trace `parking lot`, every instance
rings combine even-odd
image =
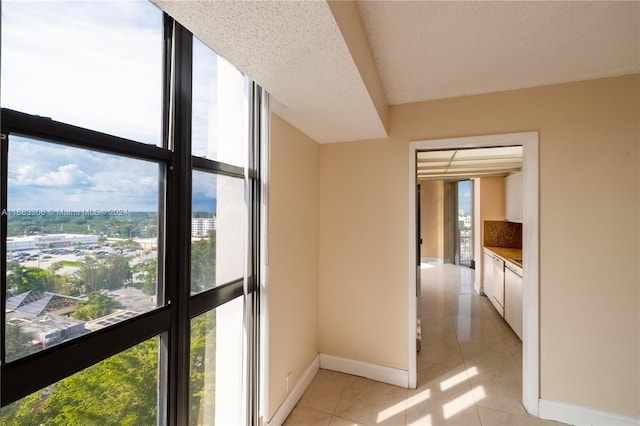
[[[137,264],[143,262],[156,256],[156,251],[148,251],[130,248],[126,249],[116,248],[110,243],[104,244],[97,244],[84,247],[62,248],[48,248],[11,252],[7,256],[7,261],[15,261],[26,267],[35,267],[43,269],[49,269],[54,263],[63,262],[64,265],[59,269],[57,273],[65,275],[78,273],[80,269],[80,264],[89,256],[97,258],[112,256],[117,254],[129,258],[129,263],[132,267]]]

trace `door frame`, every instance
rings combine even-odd
[[[529,132],[411,141],[409,145],[409,243],[408,320],[409,388],[415,388],[417,384],[416,324],[417,310],[416,292],[417,272],[415,267],[416,251],[416,207],[415,190],[417,182],[416,152],[426,150],[444,150],[523,145],[523,262],[526,266],[523,278],[523,405],[530,414],[538,416],[539,410],[539,373],[540,369],[539,348],[540,343],[539,326],[539,136],[537,131]]]

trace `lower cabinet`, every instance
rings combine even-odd
[[[504,318],[521,340],[522,340],[522,324],[523,320],[522,301],[522,292],[523,286],[522,271],[514,267],[507,263],[505,269],[504,276],[505,290],[504,313]]]
[[[492,293],[490,299],[492,303],[500,315],[504,318],[504,309],[505,303],[504,296],[505,292],[504,283],[504,260],[496,256],[495,255],[492,262],[493,264],[493,270]]]
[[[497,256],[491,252],[485,251],[484,253],[483,290],[484,293],[491,302],[500,315],[504,318],[504,260]]]
[[[493,256],[485,251],[483,261],[484,259],[483,268],[483,292],[490,300],[492,293],[493,271]]]

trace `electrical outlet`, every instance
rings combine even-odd
[[[292,377],[292,372],[289,372],[286,377],[286,392],[289,393],[291,389]]]

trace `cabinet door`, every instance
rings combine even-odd
[[[490,299],[492,295],[493,268],[493,256],[489,255],[485,251],[484,255],[483,272],[483,293]]]
[[[511,222],[516,222],[523,223],[523,172],[519,172],[508,176],[506,179],[505,195],[506,201],[506,219]]]
[[[508,268],[505,268],[505,313],[504,318],[521,340],[522,340],[522,290],[523,282],[522,278]]]
[[[504,318],[504,261],[500,258],[494,257],[492,262],[493,266],[492,294],[491,300],[500,315]]]

